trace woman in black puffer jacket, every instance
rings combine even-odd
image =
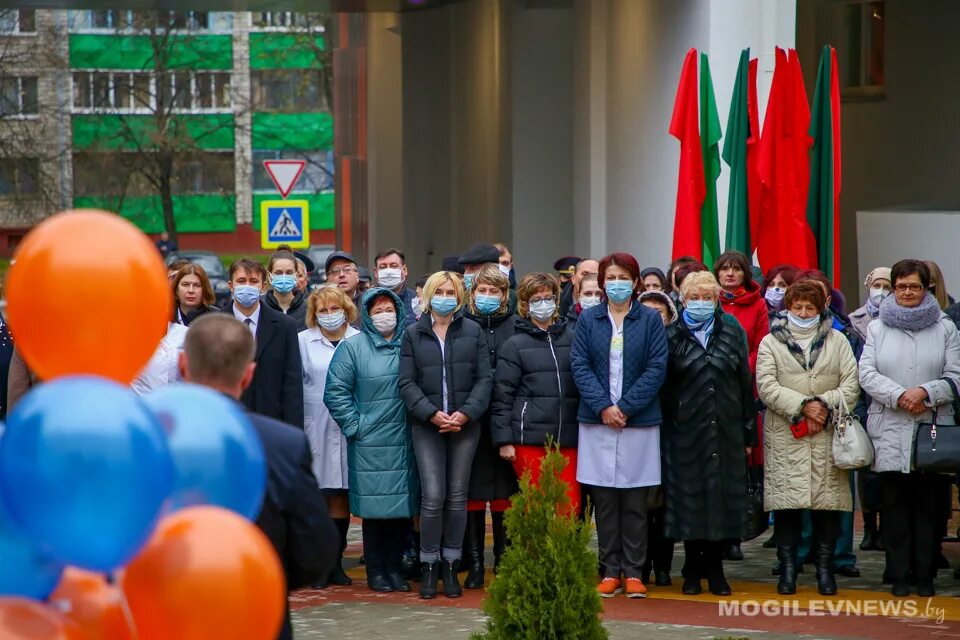
[[[455,567],[460,560],[467,518],[466,505],[471,465],[480,437],[480,421],[488,410],[492,383],[492,374],[486,342],[480,327],[461,312],[466,296],[460,279],[452,272],[437,272],[424,285],[424,310],[419,320],[406,329],[401,347],[399,389],[407,408],[422,489],[420,559],[422,563],[421,598],[432,598],[436,596],[438,575],[442,576],[446,597],[460,597],[462,593]]]
[[[492,435],[494,443],[500,446],[501,457],[512,462],[518,476],[529,470],[533,481],[537,480],[546,442],[553,439],[568,462],[560,477],[568,486],[569,507],[575,512],[579,511],[580,487],[576,480],[579,393],[573,377],[571,362],[572,334],[565,319],[558,318],[556,305],[561,289],[555,277],[544,273],[530,273],[521,280],[517,288],[519,316],[515,335],[504,343],[499,355],[494,384]]]
[[[464,542],[464,559],[460,569],[469,571],[463,587],[470,589],[479,589],[484,587],[484,546],[486,531],[486,510],[489,501],[492,521],[494,568],[496,572],[507,542],[503,514],[510,505],[510,497],[518,491],[517,478],[511,463],[502,459],[499,454],[499,447],[493,443],[490,432],[491,412],[487,411],[481,420],[481,434],[471,469],[467,508],[468,513],[466,534]],[[513,334],[517,317],[510,299],[510,285],[508,279],[497,266],[487,265],[474,275],[468,295],[469,301],[464,315],[480,325],[486,342],[491,368],[495,369],[500,348]]]

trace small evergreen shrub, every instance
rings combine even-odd
[[[609,637],[598,616],[602,611],[601,600],[596,590],[596,556],[589,550],[590,528],[571,513],[566,485],[558,475],[567,462],[556,445],[547,445],[547,455],[542,459],[539,486],[532,485],[528,471],[521,480],[519,493],[512,498],[512,506],[504,516],[510,541],[483,605],[488,618],[486,631],[473,636],[474,640],[603,640]]]

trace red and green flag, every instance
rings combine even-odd
[[[717,191],[716,183],[721,171],[719,143],[722,134],[707,53],[700,54],[700,136],[702,149],[703,169],[705,184],[705,197],[700,213],[700,218],[702,241],[702,262],[711,267],[720,255]]]
[[[757,168],[757,149],[760,138],[756,85],[757,59],[749,60],[750,51],[748,47],[741,52],[729,114],[722,154],[722,158],[730,168],[730,174],[725,243],[726,250],[737,250],[751,257],[756,247],[761,183]]]
[[[686,254],[702,260],[703,248],[703,236],[701,224],[701,211],[706,195],[701,143],[699,130],[698,113],[697,62],[696,49],[690,49],[685,58],[678,87],[669,133],[680,141],[680,160],[672,251],[673,260]]]
[[[757,251],[761,269],[765,271],[778,264],[792,264],[802,269],[817,268],[817,255],[815,241],[806,217],[806,203],[809,184],[810,116],[799,60],[795,51],[791,49],[789,58],[783,49],[777,48],[775,69],[758,154],[758,169],[762,182],[762,190],[757,245]]]
[[[840,275],[840,234],[839,199],[841,188],[841,160],[840,101],[836,51],[828,45],[823,48],[820,59],[813,104],[809,134],[813,141],[810,165],[810,178],[806,214],[808,223],[815,239],[818,261],[821,269],[835,285],[839,287]]]

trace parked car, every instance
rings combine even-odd
[[[166,259],[166,265],[170,264],[176,260],[185,260],[197,264],[203,268],[207,275],[213,288],[216,298],[215,306],[224,307],[232,297],[227,283],[229,279],[228,274],[218,255],[210,251],[194,250],[184,250],[170,254]]]
[[[320,286],[326,282],[326,276],[325,265],[327,257],[337,249],[332,245],[312,245],[304,251],[304,252],[315,265],[315,269],[309,275],[309,288],[312,290]]]

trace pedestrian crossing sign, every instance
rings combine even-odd
[[[310,245],[309,224],[309,203],[305,200],[269,200],[261,202],[260,210],[261,232],[261,246],[265,249],[273,249],[282,244],[286,244],[293,248],[305,248]]]

